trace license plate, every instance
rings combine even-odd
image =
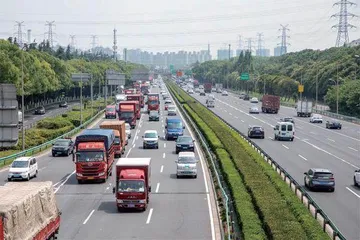
[[[282,135],[286,135],[286,133],[282,133]]]
[[[93,177],[89,177],[86,179],[90,179],[90,180],[95,178]]]
[[[57,152],[57,154],[62,154],[62,152]]]
[[[183,149],[187,149],[189,147],[183,147]]]
[[[129,209],[130,208],[134,208],[136,206],[133,204],[128,204]]]
[[[21,176],[18,174],[15,174],[12,176],[17,178]]]
[[[255,133],[260,133],[260,131],[256,131]]]

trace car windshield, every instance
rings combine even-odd
[[[175,107],[174,106],[170,106],[169,105],[168,110],[175,110]]]
[[[177,143],[188,143],[193,142],[192,138],[190,137],[180,137],[177,139]]]
[[[29,164],[29,162],[27,161],[14,161],[12,164],[12,168],[27,168]]]
[[[115,108],[113,107],[108,107],[107,106],[106,111],[111,112],[115,111]]]
[[[85,151],[80,151],[76,153],[77,157],[77,161],[80,162],[90,162],[103,161],[104,159],[104,154],[103,152]]]
[[[171,122],[167,123],[167,128],[169,129],[182,128],[182,122]]]
[[[145,133],[144,138],[157,138],[157,134],[155,132],[151,132],[149,133]]]
[[[114,143],[116,145],[120,145],[120,137],[119,136],[115,136]]]
[[[61,146],[68,146],[69,144],[69,142],[67,141],[56,141],[54,145]]]
[[[121,112],[120,117],[123,118],[133,118],[134,114],[133,112]]]
[[[118,191],[121,192],[144,192],[145,190],[145,186],[144,181],[136,180],[120,180],[118,186]]]
[[[156,111],[150,111],[150,114],[148,115],[153,116],[158,116],[158,112]]]
[[[253,127],[253,130],[257,131],[261,131],[263,129],[260,127]]]
[[[181,156],[183,157],[179,157],[178,160],[179,163],[196,163],[196,159],[194,157],[186,156]]]
[[[37,110],[43,110],[45,108],[41,107],[38,107]]]

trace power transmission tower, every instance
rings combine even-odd
[[[28,29],[27,32],[27,40],[28,44],[31,44],[31,29]]]
[[[114,27],[113,34],[113,39],[114,37],[113,42],[114,45],[113,46],[113,55],[114,61],[117,61],[117,38],[116,33],[117,31]]]
[[[280,25],[281,27],[282,28],[278,30],[281,31],[281,36],[278,37],[281,38],[280,49],[280,55],[286,54],[287,52],[287,46],[291,45],[287,42],[288,37],[289,38],[291,37],[287,35],[287,31],[289,31],[291,30],[286,27],[289,25],[282,26],[284,25]]]
[[[257,55],[262,56],[263,56],[263,48],[262,44],[263,40],[262,41],[263,33],[257,33],[258,39],[258,51]]]
[[[71,43],[70,41],[70,46],[71,48],[75,48],[75,39],[76,35],[70,35]]]
[[[17,42],[19,45],[21,49],[23,46],[23,36],[22,27],[24,26],[23,23],[25,22],[21,21],[23,22],[16,22],[17,30],[16,35],[17,33]]]
[[[55,24],[55,21],[50,21],[52,22],[46,21],[46,26],[48,26],[48,32],[46,32],[47,36],[47,39],[51,48],[53,48],[53,35],[55,35],[55,33],[53,33],[53,27],[55,26],[54,22]]]
[[[339,23],[331,27],[333,28],[337,28],[338,32],[336,42],[336,47],[341,47],[339,46],[347,45],[349,42],[348,29],[351,28],[357,28],[353,25],[348,23],[348,17],[357,17],[357,16],[349,12],[348,12],[347,8],[348,4],[349,6],[356,5],[356,4],[347,0],[341,0],[337,2],[332,6],[339,5],[340,5],[340,12],[336,13],[330,17],[335,17],[339,18]]]
[[[242,41],[242,37],[243,36],[239,35],[239,39],[238,42],[239,40],[238,45],[238,49],[241,50],[242,50],[243,46]]]
[[[91,35],[92,40],[91,44],[92,48],[91,47],[93,54],[94,52],[94,50],[97,44],[96,42],[97,40],[97,35]]]
[[[253,42],[252,38],[247,38],[247,42],[246,40],[247,46],[247,51],[252,52],[253,47],[252,46]]]

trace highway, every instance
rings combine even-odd
[[[136,127],[132,132],[132,137],[126,147],[125,157],[152,157],[152,191],[150,198],[149,206],[145,212],[132,212],[118,213],[112,189],[115,182],[115,167],[112,175],[106,183],[100,183],[78,184],[75,175],[75,166],[71,157],[52,157],[49,151],[37,157],[40,171],[37,178],[30,181],[53,181],[59,208],[62,212],[59,239],[66,240],[76,240],[91,239],[95,240],[128,239],[155,239],[160,240],[177,239],[181,240],[185,239],[198,240],[220,239],[214,234],[218,234],[216,222],[217,217],[214,205],[214,198],[207,168],[202,155],[196,150],[196,156],[200,159],[197,178],[176,178],[176,168],[175,161],[178,157],[175,153],[175,141],[164,141],[164,123],[167,116],[161,103],[161,116],[159,122],[148,122],[148,114],[143,114]],[[142,136],[145,130],[157,130],[161,138],[159,142],[159,149],[142,149]],[[5,180],[7,176],[7,169],[0,171],[0,178]],[[89,127],[97,128],[103,119]],[[186,135],[189,134],[189,127],[186,123]],[[159,88],[155,88],[155,92],[159,92]],[[196,149],[200,145],[196,142]]]
[[[241,132],[247,135],[248,125],[256,125],[264,127],[265,131],[265,139],[254,139],[254,142],[257,144],[294,177],[300,184],[304,184],[304,172],[313,167],[320,168],[327,168],[333,171],[335,176],[336,186],[335,192],[309,192],[310,194],[345,236],[349,240],[360,240],[360,190],[353,186],[353,182],[354,170],[360,168],[360,126],[346,122],[342,122],[343,126],[341,130],[331,130],[325,128],[325,122],[329,118],[323,117],[324,123],[320,124],[309,123],[309,118],[302,118],[296,117],[295,109],[282,106],[278,114],[249,114],[249,106],[256,105],[261,109],[261,102],[253,104],[248,101],[244,101],[234,94],[229,94],[229,96],[223,96],[219,93],[212,93],[215,97],[215,108],[209,108],[220,116]],[[274,141],[273,126],[283,117],[293,117],[295,121],[295,138],[293,142],[287,141]],[[196,93],[191,95],[205,105],[207,96],[200,96]]]

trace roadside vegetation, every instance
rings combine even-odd
[[[251,148],[245,140],[243,140],[237,132],[232,130],[209,110],[186,93],[172,82],[167,82],[169,89],[175,96],[181,100],[183,106],[202,132],[216,155],[221,167],[221,170],[231,191],[242,234],[242,238],[251,240],[256,239],[329,239],[329,236],[323,232],[321,227],[297,197],[293,193],[285,182],[281,178],[262,158],[258,153]]]
[[[298,85],[302,82],[304,89],[303,97],[313,101],[316,97],[316,89],[318,89],[318,101],[327,103],[332,111],[336,110],[336,82],[339,78],[339,112],[346,115],[355,116],[360,117],[360,106],[359,102],[360,94],[360,58],[354,57],[360,55],[360,46],[357,47],[349,47],[331,48],[323,51],[315,50],[305,50],[298,52],[290,53],[277,57],[253,57],[248,51],[241,55],[228,60],[215,60],[194,64],[192,71],[195,78],[202,82],[222,83],[226,87],[240,91],[248,91],[260,93],[264,93],[264,82],[265,84],[265,93],[282,96],[282,102],[292,103],[299,98]],[[241,73],[250,73],[250,81],[239,80]]]

